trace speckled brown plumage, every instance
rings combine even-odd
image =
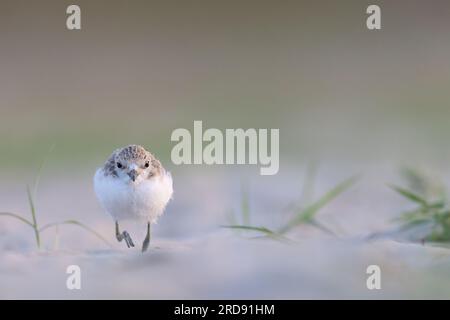
[[[160,161],[153,157],[153,158],[151,161],[152,165],[152,169],[148,176],[148,178],[150,178],[156,175],[158,175],[164,173],[164,169],[161,164]]]
[[[165,172],[165,171],[160,162],[149,152],[142,147],[138,145],[130,145],[123,148],[118,149],[113,152],[106,162],[104,166],[104,172],[105,176],[110,175],[114,177],[118,177],[117,170],[117,163],[124,163],[130,161],[148,160],[151,165],[151,170],[148,175],[147,179]]]
[[[107,176],[112,175],[110,176],[118,177],[116,170],[115,154],[113,153],[110,157],[106,162],[104,168],[104,175]]]
[[[147,159],[147,157],[150,161],[150,157],[154,157],[142,147],[137,145],[130,145],[118,150],[116,157],[117,160],[125,160],[125,161],[141,159]]]

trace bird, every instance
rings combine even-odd
[[[146,235],[140,251],[144,252],[148,249],[150,242],[151,225],[157,222],[158,218],[164,213],[166,206],[173,196],[173,185],[171,173],[165,170],[161,163],[155,156],[140,145],[128,145],[113,152],[101,168],[97,169],[94,176],[94,190],[102,207],[115,220],[115,236],[120,243],[123,239],[128,248],[135,246],[130,235],[126,230],[120,232],[119,223],[124,220],[132,220],[146,224]]]

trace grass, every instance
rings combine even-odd
[[[402,174],[407,186],[403,187],[395,185],[389,185],[393,190],[411,203],[414,207],[413,209],[402,213],[395,221],[401,224],[401,228],[405,230],[422,225],[427,225],[431,226],[429,233],[424,237],[423,241],[438,242],[450,242],[450,204],[447,198],[445,187],[439,180],[417,170],[408,168],[403,170]]]
[[[111,244],[102,236],[97,232],[91,228],[84,224],[76,220],[68,220],[60,222],[52,222],[40,227],[38,223],[35,202],[36,195],[42,171],[45,165],[46,159],[41,163],[34,183],[33,190],[27,185],[27,197],[31,215],[31,220],[26,218],[22,215],[14,213],[8,212],[0,212],[0,216],[8,217],[13,218],[31,227],[33,230],[36,242],[37,248],[41,250],[41,235],[44,231],[48,230],[53,227],[57,228],[61,225],[72,225],[77,226],[85,230],[104,242],[111,247]],[[53,146],[48,153],[52,152]]]
[[[247,187],[242,193],[241,208],[242,223],[237,223],[236,219],[231,214],[230,224],[221,227],[241,231],[250,231],[260,233],[263,237],[267,237],[276,240],[289,240],[286,236],[286,234],[301,225],[310,225],[332,235],[336,235],[334,232],[317,220],[316,216],[318,212],[355,183],[358,178],[354,176],[342,182],[330,190],[315,201],[308,205],[302,207],[297,204],[288,206],[291,216],[286,223],[276,228],[271,228],[264,226],[257,226],[250,224],[250,218],[249,195]],[[316,166],[310,168],[307,173],[302,195],[300,199],[304,201],[312,196],[316,170]]]

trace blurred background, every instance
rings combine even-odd
[[[12,168],[30,169],[38,158],[47,152],[50,145],[56,145],[52,158],[56,165],[81,167],[96,164],[114,148],[129,143],[144,144],[167,161],[171,144],[169,138],[172,130],[179,127],[192,128],[193,120],[202,120],[208,128],[280,128],[283,160],[295,162],[306,157],[374,162],[418,158],[434,162],[447,161],[450,148],[446,147],[450,131],[448,123],[450,64],[449,60],[450,44],[448,38],[450,7],[449,1],[376,1],[382,7],[382,31],[368,31],[365,25],[368,1],[196,1],[185,3],[178,1],[77,1],[82,10],[82,31],[68,31],[65,26],[65,10],[71,1],[45,1],[34,3],[27,1],[2,1],[0,17],[1,55],[0,100],[0,163],[2,171]]]
[[[82,30],[66,30],[66,9],[73,1],[7,1],[0,3],[0,210],[29,214],[25,186],[33,182],[41,162],[46,159],[36,200],[40,219],[48,221],[78,218],[114,241],[112,220],[101,212],[92,191],[92,176],[113,150],[127,144],[141,144],[154,153],[175,176],[175,197],[166,215],[155,229],[156,238],[183,243],[203,238],[226,221],[228,213],[240,205],[242,184],[249,185],[251,206],[257,220],[277,224],[287,203],[298,198],[308,163],[320,163],[316,189],[323,192],[354,173],[364,173],[365,181],[335,201],[323,214],[348,235],[358,235],[383,228],[404,204],[384,186],[388,182],[397,179],[396,169],[403,164],[430,168],[448,182],[450,123],[450,4],[447,0],[353,1],[118,1],[75,1],[81,8]],[[239,248],[250,255],[245,276],[226,263],[206,272],[205,284],[181,282],[181,287],[169,281],[174,270],[162,271],[161,266],[172,261],[158,258],[157,272],[143,275],[155,279],[165,279],[163,293],[141,289],[131,296],[137,298],[160,297],[266,297],[371,297],[364,287],[364,268],[354,272],[363,284],[350,293],[333,279],[307,276],[319,270],[328,270],[345,257],[355,264],[379,258],[386,262],[399,255],[396,248],[375,247],[374,257],[345,247],[344,253],[321,241],[305,247],[308,257],[329,247],[334,253],[303,266],[302,253],[291,263],[262,268],[249,285],[241,280],[266,263],[265,248]],[[175,166],[170,162],[171,134],[175,128],[193,129],[193,120],[202,120],[205,128],[280,128],[280,171],[276,177],[260,177],[257,166]],[[0,280],[16,289],[0,293],[3,298],[72,297],[62,286],[44,293],[32,289],[50,277],[38,279],[24,265],[31,255],[42,268],[58,272],[57,264],[35,256],[32,232],[4,218],[0,223],[4,256]],[[61,245],[78,259],[107,268],[127,268],[131,263],[140,273],[152,260],[125,261],[117,267],[115,254],[94,263],[85,250],[101,247],[95,238],[80,236],[81,231],[69,229]],[[412,263],[412,275],[425,265],[421,252],[417,261],[411,257],[389,269],[394,280],[402,269],[406,276],[383,297],[401,297],[413,295],[405,267]],[[416,294],[447,296],[448,273],[437,273],[434,292],[424,279]],[[366,9],[371,3],[381,6],[382,30],[372,32],[366,28]],[[116,286],[102,290],[98,284],[82,297],[124,297]],[[139,284],[142,278],[122,279],[116,284],[121,288]],[[226,274],[231,269],[226,289],[217,283],[217,274]],[[29,277],[26,283],[11,275],[18,269]],[[243,257],[227,244],[230,259]],[[231,294],[244,283],[248,289],[237,296]],[[205,240],[211,250],[207,254],[217,254],[216,247]],[[349,275],[346,285],[357,281]],[[197,262],[206,259],[201,250]],[[267,276],[275,281],[258,282]]]

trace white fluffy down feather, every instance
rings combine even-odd
[[[115,221],[128,220],[134,220],[147,221],[152,223],[156,223],[159,216],[161,216],[173,193],[172,178],[170,172],[165,172],[161,175],[148,180],[143,180],[136,184],[127,183],[120,179],[110,176],[105,176],[103,168],[97,170],[94,179],[94,186],[95,192],[103,208],[112,216]]]

